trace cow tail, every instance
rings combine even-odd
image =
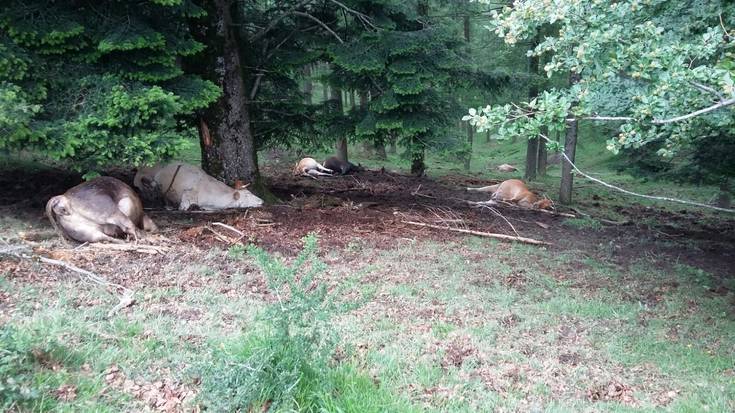
[[[54,230],[58,233],[65,239],[67,238],[65,233],[59,226],[56,220],[56,216],[53,210],[53,208],[57,201],[56,197],[49,199],[46,205],[45,212],[51,223]]]

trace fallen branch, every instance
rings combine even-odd
[[[427,227],[435,229],[439,229],[485,237],[519,242],[536,245],[551,245],[550,243],[529,238],[517,236],[513,236],[502,234],[483,232],[471,230],[456,228],[446,227],[412,221],[400,221],[404,223],[417,226]]]
[[[429,195],[425,195],[420,193],[419,192],[421,188],[421,184],[419,184],[416,190],[410,193],[412,194],[410,195],[424,197],[426,198],[435,199],[435,197]]]
[[[246,236],[243,232],[229,225],[219,222],[213,222],[212,225],[219,226],[227,229],[233,232],[242,237]]]
[[[91,244],[83,244],[74,250],[105,250],[124,251],[137,252],[154,255],[157,254],[164,254],[169,249],[163,246],[136,244],[116,244],[96,243]]]

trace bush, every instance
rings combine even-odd
[[[214,353],[212,361],[201,368],[202,384],[200,399],[207,409],[214,411],[352,411],[357,412],[376,411],[406,411],[411,409],[405,402],[395,401],[390,393],[378,388],[371,378],[362,374],[348,364],[339,365],[332,361],[338,338],[330,322],[333,315],[350,307],[337,302],[346,283],[330,292],[325,284],[317,282],[316,277],[325,271],[326,266],[318,257],[317,237],[311,234],[304,238],[304,248],[291,265],[271,256],[261,249],[253,246],[248,247],[247,251],[264,273],[270,290],[277,300],[268,305],[257,318],[256,325],[240,340],[231,345],[221,345]]]

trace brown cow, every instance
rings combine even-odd
[[[500,200],[517,203],[518,205],[526,208],[549,209],[553,206],[551,200],[544,198],[540,198],[529,190],[526,186],[523,181],[516,179],[511,179],[495,185],[477,188],[467,188],[468,191],[487,192],[492,193],[492,200]]]
[[[156,226],[150,218],[144,214],[142,204],[137,194],[126,184],[112,177],[99,177],[80,184],[68,190],[62,195],[55,196],[48,201],[46,207],[46,213],[55,229],[63,238],[80,242],[99,242],[104,241],[116,243],[124,243],[119,237],[125,235],[137,240],[139,236],[139,230],[153,231],[157,230]]]

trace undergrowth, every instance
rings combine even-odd
[[[337,362],[334,356],[338,338],[330,322],[334,315],[355,305],[338,302],[347,282],[330,291],[317,277],[326,270],[326,265],[318,258],[317,236],[310,234],[304,238],[304,248],[290,266],[255,246],[247,247],[247,254],[253,258],[266,277],[269,290],[275,298],[259,315],[256,322],[245,336],[232,343],[222,345],[213,352],[213,361],[202,368],[202,389],[200,396],[202,403],[213,411],[298,411],[305,412],[328,411],[360,412],[373,411],[406,411],[409,405],[396,399],[350,364]]]

